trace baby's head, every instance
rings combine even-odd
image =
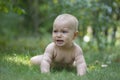
[[[70,14],[62,14],[58,16],[57,17],[54,22],[53,25],[53,29],[55,26],[62,25],[60,26],[65,25],[69,27],[69,28],[76,32],[77,30],[78,32],[78,21],[76,17]]]
[[[52,35],[54,43],[58,46],[67,46],[65,45],[70,46],[72,45],[72,41],[74,40],[78,33],[78,20],[73,16],[69,14],[62,14],[58,16],[55,20],[53,24],[53,31]]]

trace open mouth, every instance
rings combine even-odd
[[[56,40],[57,43],[61,44],[65,41],[62,40]]]

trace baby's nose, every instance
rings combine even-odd
[[[57,37],[62,37],[62,34],[59,32],[57,35]]]

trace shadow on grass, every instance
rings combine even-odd
[[[67,67],[59,66],[55,66],[51,68],[51,73],[61,72],[65,72],[72,73],[75,75],[77,75],[77,72],[75,67]]]

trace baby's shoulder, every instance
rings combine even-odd
[[[82,51],[82,48],[79,46],[81,45],[79,45],[75,43],[74,42],[75,50],[80,51]]]
[[[74,46],[77,48],[81,48],[80,45],[79,45],[76,43],[74,43]]]
[[[48,44],[45,50],[45,52],[52,53],[53,53],[55,44],[52,42]]]
[[[48,44],[46,48],[47,49],[54,49],[55,44],[52,42]]]

